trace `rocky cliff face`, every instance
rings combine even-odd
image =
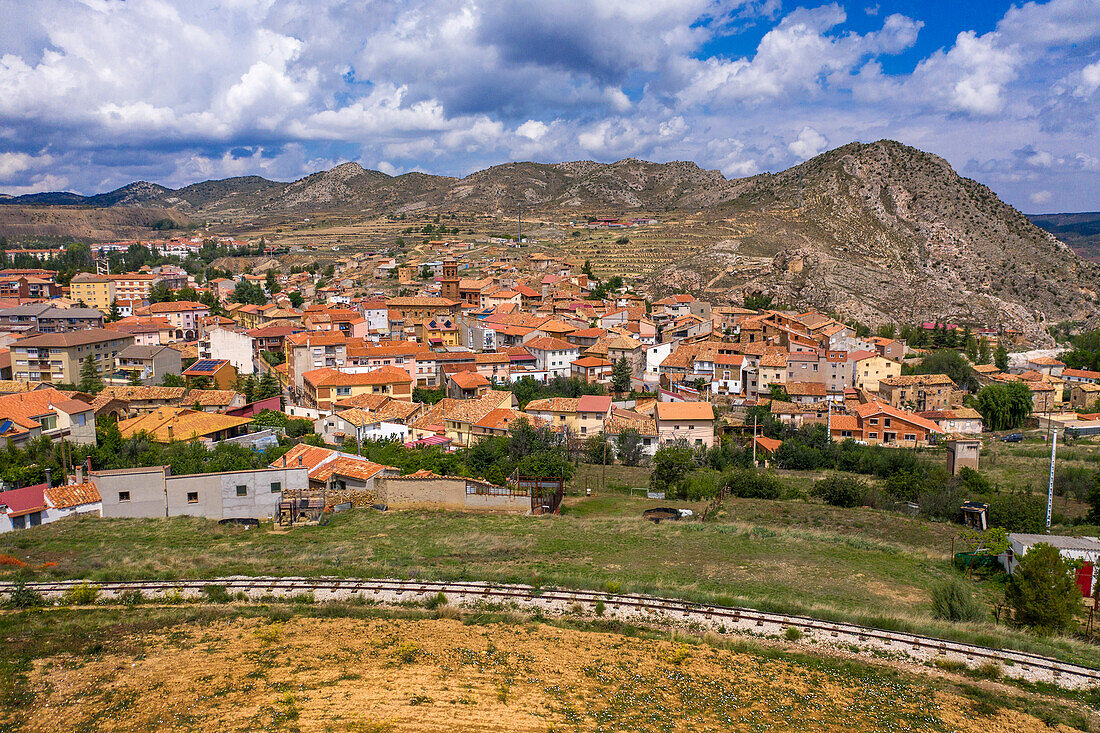
[[[867,144],[850,144],[778,174],[758,176],[735,183],[736,193],[715,210],[734,217],[753,211],[766,221],[738,242],[741,251],[774,259],[773,266],[730,288],[732,292],[754,290],[774,292],[778,300],[826,308],[870,322],[953,319],[982,324],[1014,324],[1040,338],[1046,325],[1063,320],[1096,320],[1099,267],[1080,258],[1069,247],[1039,228],[981,184],[958,176],[942,158],[890,141]]]

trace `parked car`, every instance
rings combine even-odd
[[[1014,432],[1006,435],[1001,438],[1001,442],[1008,442],[1017,443],[1022,441],[1024,437],[1022,433],[1018,432]]]

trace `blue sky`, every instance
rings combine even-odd
[[[203,179],[253,174],[286,181],[349,160],[393,174],[415,170],[458,175],[510,160],[691,160],[732,177],[779,170],[853,140],[896,139],[945,157],[960,173],[986,183],[1004,199],[1027,212],[1100,210],[1100,0],[1057,0],[1023,3],[969,1],[789,2],[782,0],[376,0],[350,3],[343,0],[0,0],[0,191],[13,194],[62,189],[93,194],[142,178],[175,187]]]

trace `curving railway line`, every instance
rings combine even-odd
[[[208,586],[219,585],[232,595],[242,594],[248,599],[287,598],[310,593],[317,602],[360,599],[381,604],[424,601],[442,592],[451,604],[468,607],[487,605],[556,614],[577,613],[639,623],[691,626],[692,630],[780,637],[791,627],[800,630],[802,641],[878,656],[884,655],[919,662],[950,661],[974,668],[991,663],[999,666],[1003,676],[1075,689],[1100,686],[1100,670],[1078,665],[1027,652],[992,648],[909,633],[791,615],[641,595],[489,583],[374,579],[315,578],[235,576],[206,580],[126,581],[95,583],[103,599],[116,599],[126,591],[139,591],[150,600],[201,597]],[[85,580],[27,583],[46,598],[59,598]],[[8,594],[15,584],[0,582],[0,593]]]

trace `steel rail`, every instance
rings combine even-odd
[[[385,602],[422,601],[440,592],[465,604],[481,602],[510,602],[563,613],[577,610],[590,615],[596,612],[596,604],[603,604],[604,611],[623,618],[644,616],[644,621],[666,623],[695,623],[717,630],[769,635],[795,628],[814,639],[833,643],[852,642],[863,650],[868,646],[920,659],[947,658],[975,667],[983,663],[998,663],[1006,676],[1041,679],[1061,686],[1079,688],[1100,685],[1100,670],[1024,651],[994,648],[901,631],[894,631],[845,622],[835,622],[794,614],[786,614],[643,595],[483,582],[422,580],[238,576],[212,579],[109,581],[92,583],[104,597],[115,598],[128,591],[138,591],[147,596],[201,596],[209,586],[220,586],[229,594],[245,593],[252,600],[269,596],[284,597],[306,594],[328,594],[327,600],[357,596],[364,598],[386,595]],[[66,580],[29,583],[25,585],[47,597],[57,597],[90,581]],[[0,594],[10,594],[17,584],[0,581]]]

